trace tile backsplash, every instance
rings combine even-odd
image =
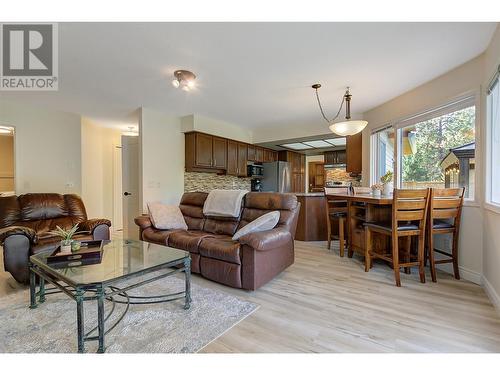
[[[204,192],[209,192],[215,189],[247,190],[251,191],[251,178],[240,178],[232,176],[222,175],[218,175],[214,173],[185,172],[184,177],[184,192],[193,192],[197,191]]]
[[[356,183],[360,182],[361,178],[361,176],[353,177],[351,177],[350,173],[347,172],[343,169],[335,168],[328,168],[330,169],[325,169],[326,177],[326,181],[352,182],[355,187]]]

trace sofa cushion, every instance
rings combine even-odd
[[[18,200],[16,196],[8,196],[4,197],[0,197],[0,228],[11,226],[16,222],[21,220],[21,215],[20,208]]]
[[[153,227],[148,227],[142,231],[142,240],[158,244],[167,246],[169,236],[174,233],[179,231],[181,230],[160,230],[156,229]]]
[[[203,214],[203,206],[208,194],[201,192],[189,192],[183,194],[179,207],[183,215],[189,230],[202,230],[205,222],[205,218]]]
[[[210,217],[206,219],[203,229],[205,231],[213,234],[233,236],[236,231],[238,227],[239,223],[239,219],[229,218],[220,218]]]
[[[28,220],[43,220],[61,217],[68,216],[68,212],[65,200],[62,195],[53,193],[34,193],[21,195],[18,198],[21,210],[21,220],[25,221]]]
[[[279,220],[280,216],[280,211],[271,211],[259,217],[246,225],[240,229],[233,235],[232,240],[237,241],[241,237],[247,234],[251,233],[264,231],[273,229],[277,224]]]
[[[174,247],[180,249],[194,253],[199,253],[198,247],[201,241],[205,238],[210,236],[211,234],[200,231],[179,231],[169,236],[168,241],[168,246]]]
[[[167,205],[160,202],[148,202],[147,204],[150,217],[152,223],[155,228],[160,229],[166,230],[177,229],[187,230],[188,228],[185,221],[181,211],[179,207],[174,205]]]
[[[224,236],[220,236],[215,238],[206,238],[202,240],[199,246],[199,250],[200,254],[204,257],[220,260],[237,264],[241,264],[240,249],[240,242],[234,241],[229,237]]]

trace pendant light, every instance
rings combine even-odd
[[[368,122],[363,120],[351,120],[350,111],[350,104],[352,96],[349,91],[349,87],[348,86],[344,95],[339,109],[335,117],[331,120],[328,119],[324,113],[319,97],[318,90],[321,86],[320,84],[315,84],[311,86],[315,91],[316,96],[319,107],[323,118],[330,124],[329,129],[334,133],[340,136],[348,136],[356,134],[360,132],[367,126]],[[336,122],[334,122],[338,117],[342,109],[345,101],[346,109],[345,120]]]

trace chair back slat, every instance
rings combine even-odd
[[[427,213],[428,203],[430,193],[429,189],[395,189],[393,197],[393,208],[392,206],[393,214],[393,224],[392,222],[393,231],[397,231],[397,229],[399,222],[412,222],[417,225],[422,232],[425,228],[425,225]]]
[[[434,223],[434,219],[453,219],[453,225],[458,229],[463,203],[465,188],[447,188],[443,189],[437,188],[433,188],[431,191],[429,206],[429,223]]]

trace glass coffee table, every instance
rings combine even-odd
[[[44,303],[47,295],[62,292],[76,301],[78,348],[79,353],[85,352],[85,342],[98,340],[98,353],[105,352],[104,338],[106,334],[114,328],[123,318],[132,304],[161,303],[184,298],[184,309],[189,309],[191,300],[190,291],[190,280],[191,260],[188,252],[160,245],[134,240],[111,240],[104,243],[102,258],[100,264],[80,265],[73,263],[63,267],[47,263],[47,258],[51,253],[36,254],[30,257],[30,308],[36,308],[38,303]],[[151,296],[129,295],[129,291],[147,284],[183,271],[185,275],[185,286],[184,290],[168,294]],[[97,300],[97,326],[85,333],[83,302]],[[110,327],[105,330],[105,324],[113,314],[116,303],[125,304],[126,308]],[[105,317],[104,305],[105,300],[113,304],[111,308]],[[52,287],[46,287],[46,283],[51,283]]]

